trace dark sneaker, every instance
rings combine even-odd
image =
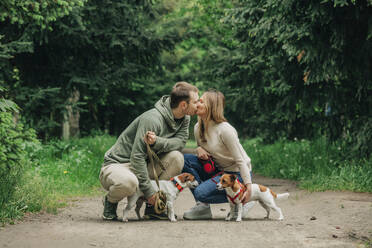
[[[117,209],[118,203],[112,203],[108,201],[107,196],[105,196],[104,202],[104,206],[103,219],[108,220],[116,220],[118,216],[117,215],[116,211]]]
[[[146,206],[144,214],[144,219],[151,220],[168,220],[168,217],[166,213],[164,212],[160,214],[157,214],[155,211],[154,206],[147,204],[146,205]]]

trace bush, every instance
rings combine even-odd
[[[0,112],[0,212],[5,209],[5,205],[10,201],[15,190],[21,179],[24,169],[25,159],[26,153],[24,149],[26,142],[37,142],[35,133],[33,129],[24,130],[22,123],[14,123],[12,114],[9,112]]]

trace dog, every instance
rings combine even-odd
[[[179,193],[185,188],[194,188],[199,185],[192,174],[188,173],[183,173],[179,175],[168,180],[159,180],[160,189],[166,194],[167,199],[166,206],[168,210],[168,217],[170,221],[174,222],[176,221],[173,203],[176,199]],[[128,222],[128,213],[136,203],[136,207],[135,209],[138,219],[141,219],[140,213],[140,209],[144,203],[143,193],[137,187],[137,191],[132,195],[128,197],[128,202],[127,206],[123,209],[123,217],[122,219],[124,222]],[[155,180],[151,180],[151,183],[155,190],[159,190]]]
[[[223,174],[220,179],[219,183],[217,185],[218,190],[225,190],[228,200],[230,204],[230,212],[226,218],[227,221],[231,220],[235,207],[239,208],[237,216],[236,221],[240,222],[242,219],[242,204],[241,200],[245,190],[247,188],[239,182],[236,175],[232,174]],[[270,212],[270,208],[273,209],[279,213],[279,220],[283,220],[284,217],[280,208],[276,206],[274,199],[288,198],[290,193],[276,194],[270,189],[264,186],[256,184],[252,184],[251,189],[251,196],[249,201],[258,201],[261,205],[267,212],[266,218],[269,218]]]

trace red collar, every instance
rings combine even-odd
[[[234,204],[237,204],[235,203],[235,199],[237,199],[239,195],[242,195],[240,194],[244,193],[244,189],[243,185],[239,182],[239,179],[238,181],[239,185],[241,186],[240,189],[239,193],[237,194],[233,197],[229,196],[231,195],[226,194],[230,201]]]
[[[173,182],[179,191],[180,193],[184,188],[172,177],[170,180]]]

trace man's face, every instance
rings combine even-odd
[[[198,93],[191,91],[190,94],[190,99],[185,110],[185,114],[188,115],[195,115],[198,107],[200,103],[199,101],[199,97]]]

